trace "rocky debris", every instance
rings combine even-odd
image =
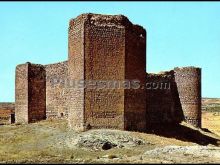
[[[100,164],[139,163],[220,163],[219,153],[220,147],[210,144],[207,146],[200,146],[194,143],[182,141],[174,138],[168,138],[151,134],[106,129],[96,130],[90,130],[86,132],[77,132],[67,128],[67,121],[63,120],[47,120],[30,124],[26,124],[21,126],[17,125],[9,125],[1,126],[0,135],[0,144],[1,148],[0,153],[0,163],[19,163],[32,164],[37,162],[42,163],[62,164],[77,163],[83,164],[85,163]],[[119,148],[119,146],[124,146],[124,148]],[[96,146],[98,150],[95,150]]]
[[[89,148],[92,149],[97,150],[101,149],[104,150],[108,150],[112,148],[117,147],[117,144],[115,144],[111,142],[107,141],[109,140],[99,138],[89,139],[87,141],[87,138],[79,138],[77,144],[75,144],[79,147]]]
[[[115,130],[106,130],[103,129],[99,130],[92,130],[85,132],[80,133],[73,137],[71,135],[69,139],[66,139],[66,141],[69,147],[76,147],[88,149],[93,150],[108,150],[114,148],[129,148],[139,146],[139,145],[150,144],[150,143],[145,141],[142,139],[132,136],[131,133],[123,131]]]
[[[100,158],[104,158],[105,160],[105,158],[110,159],[120,159],[118,156],[114,155],[105,155]]]
[[[146,151],[143,156],[146,160],[148,158],[146,157],[161,159],[159,160],[164,160],[170,162],[195,162],[196,159],[196,162],[205,162],[203,161],[212,162],[209,160],[212,160],[216,162],[216,160],[220,161],[220,147],[216,147],[202,146],[197,145],[195,146],[167,146],[160,148],[159,147],[152,150]]]

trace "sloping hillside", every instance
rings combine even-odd
[[[48,120],[26,125],[0,125],[0,163],[220,163],[220,111],[219,107],[220,103],[220,99],[210,99],[205,98],[201,101],[203,102],[202,121],[202,129],[195,128],[183,122],[179,125],[167,125],[156,127],[152,130],[143,133],[104,129],[96,130],[92,130],[80,133],[75,132],[69,129],[65,120]]]
[[[174,163],[178,162],[182,163],[186,162],[201,163],[214,162],[212,163],[220,162],[220,147],[215,147],[219,145],[219,137],[211,133],[191,127],[184,123],[176,127],[167,129],[165,133],[155,129],[154,132],[143,133],[104,129],[98,130],[92,130],[85,132],[77,133],[68,129],[66,120],[55,120],[53,121],[43,121],[27,125],[10,125],[0,126],[0,163],[121,163]]]

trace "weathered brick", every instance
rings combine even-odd
[[[16,116],[15,119],[17,123],[28,123],[41,120],[46,118],[46,74],[44,66],[35,64],[27,63],[26,64],[18,65],[16,69],[16,99],[15,112]]]
[[[68,43],[68,61],[43,66],[29,63],[18,65],[16,69],[16,122],[26,123],[49,118],[68,118],[69,126],[76,130],[83,131],[90,128],[113,128],[127,130],[144,131],[153,124],[175,123],[179,123],[184,119],[189,123],[197,127],[201,127],[201,69],[192,67],[176,68],[172,71],[156,74],[146,73],[146,30],[138,25],[133,25],[124,15],[108,15],[90,14],[82,14],[69,22]],[[140,87],[134,89],[130,88],[115,88],[91,89],[88,87],[78,87],[82,84],[82,80],[87,82],[92,80],[95,81],[117,81],[121,83],[128,80],[132,83],[137,82]],[[168,89],[149,89],[145,84],[148,83],[161,83],[170,85]]]
[[[108,15],[90,14],[83,14],[70,21],[69,34],[69,78],[77,80],[114,80],[122,81],[128,79],[137,79],[144,83],[146,79],[146,70],[145,66],[146,58],[145,54],[146,50],[145,44],[146,42],[146,32],[142,27],[132,24],[125,16],[119,15],[112,16]],[[114,128],[130,130],[144,130],[146,126],[145,119],[145,111],[146,107],[145,90],[117,89],[77,89],[73,88],[72,91],[69,106],[69,123],[71,127],[77,130],[84,130],[88,127],[95,128]],[[132,99],[133,104],[130,103]]]
[[[186,122],[190,123],[191,124],[196,127],[201,127],[201,68],[191,67],[184,67],[180,68],[176,67],[175,69],[174,67],[175,77],[175,81],[177,85],[178,91],[179,96],[182,108]]]
[[[54,64],[50,64],[45,66],[46,72],[46,77],[47,81],[46,82],[46,114],[47,118],[67,118],[68,116],[67,102],[68,102],[65,91],[67,83],[68,64],[66,60],[65,62],[62,62]]]
[[[178,95],[177,87],[175,82],[174,75],[174,71],[166,71],[168,72],[164,72],[156,74],[148,73],[147,76],[147,83],[146,87],[147,99],[147,127],[148,127],[152,128],[152,125],[175,124],[176,124],[180,123],[183,119],[183,114],[180,101]]]

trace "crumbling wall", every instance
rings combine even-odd
[[[9,124],[14,123],[14,119],[15,121],[14,117],[15,117],[14,115],[15,111],[14,113],[15,109],[15,104],[13,103],[0,103],[0,124]]]
[[[146,93],[147,95],[147,106],[146,110],[147,114],[147,127],[151,128],[153,126],[157,125],[172,124],[179,123],[184,119],[182,109],[180,102],[176,85],[174,78],[174,74],[173,70],[168,72],[164,72],[157,74],[153,74],[147,73]]]
[[[146,59],[145,55],[146,51],[145,39],[145,30],[138,26],[133,26],[131,22],[124,16],[120,15],[115,15],[83,14],[70,21],[69,34],[69,78],[76,80],[87,80],[85,81],[95,80],[99,83],[103,82],[106,87],[106,81],[117,81],[121,83],[127,79],[140,79],[143,83],[146,79],[145,71],[145,65]],[[70,91],[69,116],[69,121],[70,127],[79,130],[84,130],[87,128],[113,128],[135,130],[142,130],[146,127],[144,115],[146,106],[145,92],[141,91],[127,90],[125,95],[125,89],[123,88],[106,89],[105,87],[101,89],[93,89],[86,87],[85,89],[79,88]],[[138,75],[132,74],[133,69],[137,70]],[[137,28],[142,32],[136,32]],[[134,105],[129,102],[132,100]]]
[[[46,118],[46,74],[44,66],[35,64],[27,63],[26,64],[18,65],[16,68],[16,104],[15,108],[16,120],[17,123],[27,123],[42,120]]]
[[[45,65],[46,73],[46,117],[49,118],[67,118],[68,116],[68,112],[67,103],[68,101],[65,93],[68,88],[67,76],[68,72],[68,62],[66,61],[64,62],[62,62],[54,64]]]
[[[175,77],[175,81],[177,85],[179,96],[181,102],[182,108],[186,122],[190,123],[196,127],[201,127],[201,70],[200,68],[192,67],[185,67],[181,68],[175,68],[174,71]]]

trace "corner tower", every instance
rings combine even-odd
[[[22,64],[17,66],[16,69],[16,85],[15,90],[16,88],[15,105],[15,122],[18,123],[29,123],[46,119],[46,72],[44,66],[36,64],[26,63],[27,64]]]
[[[69,26],[69,63],[68,74],[70,81],[78,82],[82,80],[87,82],[91,80],[100,82],[102,81],[106,82],[113,81],[122,82],[127,80],[131,81],[136,80],[140,82],[139,84],[145,84],[146,78],[146,30],[137,25],[133,25],[125,16],[121,15],[83,14],[71,20]],[[80,88],[72,85],[69,89],[69,123],[70,127],[76,130],[82,131],[88,128],[115,128],[125,130],[133,130],[144,131],[146,127],[146,94],[145,89],[140,88],[136,89],[126,88],[111,88],[94,89],[87,86],[84,88]]]
[[[180,68],[176,67],[178,68],[174,68],[175,80],[177,87],[181,104],[185,119],[186,122],[196,127],[201,127],[201,68],[191,67],[186,67]]]

